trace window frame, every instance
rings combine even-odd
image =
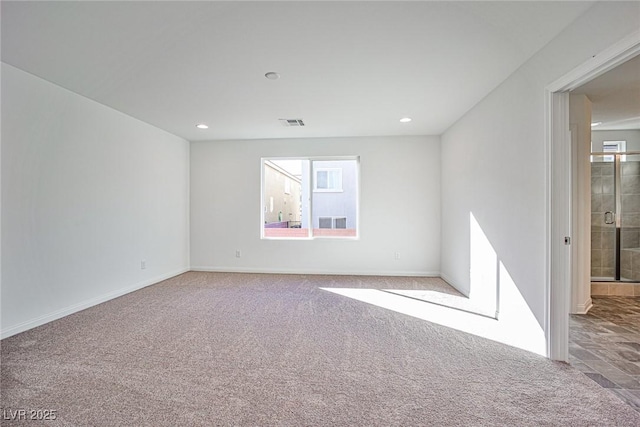
[[[298,156],[294,157],[282,156],[276,156],[262,157],[260,160],[261,175],[260,186],[260,203],[261,207],[260,224],[260,240],[269,240],[304,241],[319,239],[352,240],[360,240],[360,221],[361,165],[360,155],[349,155],[347,156]],[[292,160],[308,161],[308,208],[306,213],[306,222],[309,226],[307,236],[265,236],[265,208],[266,204],[265,197],[265,162]],[[340,190],[330,189],[316,189],[316,175],[313,164],[314,161],[346,161],[355,161],[355,189],[354,193],[355,201],[355,235],[348,236],[330,235],[313,235],[314,225],[312,222],[313,216],[313,193],[317,192],[319,193],[344,192],[342,168],[319,168],[315,170],[328,170],[335,169],[340,171]],[[331,229],[335,229],[335,218],[346,218],[346,216],[342,215],[338,217],[332,217]],[[301,209],[303,211],[304,200],[302,200]],[[301,194],[301,199],[304,193],[304,188]]]

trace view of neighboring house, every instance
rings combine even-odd
[[[312,209],[311,216],[303,216],[302,228],[309,228],[309,217],[311,218],[311,227],[314,235],[356,236],[357,224],[357,206],[358,202],[357,193],[357,160],[315,160],[313,164],[311,173],[303,168],[303,200],[311,200]],[[311,179],[310,185],[305,185],[304,179]],[[310,192],[311,197],[306,193]]]
[[[264,161],[264,218],[265,228],[300,228],[302,211],[301,206],[302,186],[300,178],[294,175],[271,161]]]

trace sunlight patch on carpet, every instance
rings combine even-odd
[[[347,288],[319,288],[326,291],[363,302],[471,334],[542,355],[546,355],[546,343],[544,334],[535,320],[528,319],[522,308],[508,283],[504,283],[501,287],[501,296],[512,301],[512,305],[496,319],[462,310],[411,298],[375,289]]]
[[[429,303],[443,306],[449,308],[465,311],[470,313],[496,319],[495,307],[494,309],[484,307],[470,299],[463,296],[454,295],[432,290],[409,290],[387,289],[382,290],[389,293],[411,298]]]

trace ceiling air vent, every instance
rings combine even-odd
[[[305,126],[305,125],[302,119],[279,119],[280,122],[283,126],[288,127],[300,127]]]

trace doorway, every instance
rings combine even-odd
[[[579,173],[572,175],[581,181],[573,184],[573,199],[581,202],[573,205],[574,239],[572,263],[573,271],[583,271],[581,266],[586,267],[585,275],[571,277],[573,301],[570,318],[569,344],[569,363],[601,386],[609,389],[631,406],[640,410],[640,397],[635,392],[640,386],[640,366],[636,362],[640,360],[640,326],[637,321],[640,310],[640,287],[632,282],[640,281],[640,56],[635,56],[571,91],[571,114],[576,124],[571,125],[572,132],[573,164]]]
[[[640,53],[640,31],[618,42],[575,69],[549,85],[546,92],[547,131],[548,199],[548,230],[547,250],[549,265],[547,276],[548,304],[549,310],[547,315],[548,329],[548,355],[552,360],[569,361],[569,310],[571,299],[572,282],[571,231],[573,221],[572,216],[571,163],[572,159],[571,136],[569,129],[569,92],[633,58]]]

